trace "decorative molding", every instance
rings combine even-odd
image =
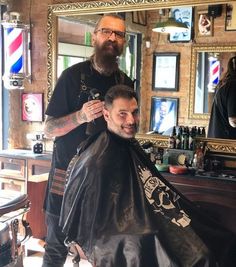
[[[213,152],[224,154],[235,154],[236,152],[236,142],[235,140],[223,139],[217,139],[210,138],[206,139],[202,139],[201,141],[205,141],[206,142],[206,146],[210,152],[215,153]]]
[[[137,133],[136,138],[139,142],[141,144],[143,144],[150,141],[151,143],[152,141],[153,145],[157,146],[158,147],[164,147],[164,148],[168,146],[168,137],[162,136],[163,135],[151,134],[138,134]]]
[[[229,154],[236,154],[236,142],[235,140],[207,138],[197,138],[196,137],[197,143],[202,142],[204,142],[208,151],[208,152],[212,153]],[[164,136],[155,134],[137,134],[136,137],[140,144],[142,144],[149,141],[153,143],[156,146],[165,148],[168,147],[168,136]]]
[[[6,5],[10,4],[11,1],[12,3],[12,0],[0,0],[0,5]]]

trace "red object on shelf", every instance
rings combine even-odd
[[[169,172],[173,174],[183,174],[187,173],[187,169],[188,171],[187,167],[183,166],[177,166],[179,165],[174,166],[176,165],[173,165],[169,166]]]

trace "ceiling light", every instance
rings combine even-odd
[[[163,22],[158,22],[155,27],[155,28],[152,29],[152,31],[157,32],[164,33],[168,33],[183,32],[187,31],[188,28],[186,24],[181,22],[177,22],[174,18],[170,17],[167,21]]]

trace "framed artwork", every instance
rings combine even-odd
[[[202,37],[213,36],[213,17],[208,15],[208,11],[198,11],[196,15],[195,16],[195,32],[197,36],[198,37]]]
[[[22,120],[24,121],[39,122],[43,121],[43,93],[24,93],[21,95],[22,111]]]
[[[168,98],[156,97],[152,97],[151,102],[150,126],[150,131],[157,132],[155,133],[163,134],[171,128],[177,125],[178,109],[178,98]]]
[[[170,42],[188,42],[191,40],[192,36],[192,16],[193,8],[191,7],[174,7],[176,8],[171,8],[171,17],[173,17],[177,22],[181,22],[187,25],[188,28],[182,32],[174,32],[170,33],[169,38]]]
[[[153,71],[152,86],[153,90],[172,91],[177,91],[178,87],[179,79],[179,68],[180,54],[178,53],[154,53],[153,58]]]
[[[146,11],[136,11],[132,12],[132,21],[133,23],[145,26],[147,25],[147,15]]]
[[[227,4],[226,7],[226,13],[225,26],[225,30],[228,31],[235,31],[236,29],[236,3],[234,2],[235,3]]]

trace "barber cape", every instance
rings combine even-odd
[[[236,256],[235,235],[219,225],[205,214],[193,203],[188,200],[167,181],[163,178],[135,139],[130,140],[124,139],[108,131],[105,131],[88,139],[78,148],[78,152],[69,165],[67,172],[67,182],[62,205],[60,223],[68,240],[76,242],[80,245],[88,259],[98,267],[167,267],[171,266],[191,267],[196,266],[203,267],[208,266],[231,267],[236,266]]]

